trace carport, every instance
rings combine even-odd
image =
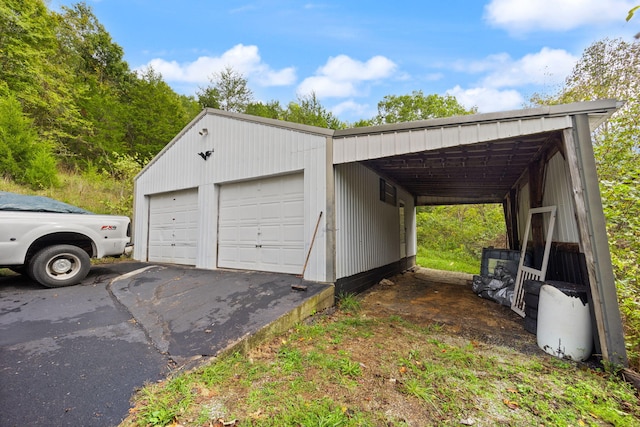
[[[604,359],[614,364],[627,365],[623,333],[593,151],[591,134],[622,105],[614,100],[601,100],[592,102],[543,107],[512,112],[484,114],[338,131],[334,135],[333,157],[335,165],[358,162],[412,194],[416,206],[497,203],[503,204],[510,249],[519,249],[526,236],[522,236],[528,209],[552,204],[558,206],[559,229],[552,239],[556,245],[555,262],[550,264],[560,280],[581,279],[590,286],[600,351]],[[533,250],[543,243],[544,225],[540,222],[532,224]]]
[[[588,284],[592,294],[597,349],[608,362],[626,365],[626,352],[590,135],[621,106],[615,99],[334,131],[322,128],[206,108],[169,143],[135,178],[134,219],[134,259],[142,261],[176,263],[211,269],[227,268],[297,274],[309,281],[334,283],[336,293],[361,291],[385,278],[414,266],[417,252],[415,206],[479,203],[500,203],[504,208],[509,248],[517,251],[525,241],[535,254],[546,244],[544,221],[532,221],[530,235],[524,231],[532,208],[554,206],[558,209],[546,278]]]

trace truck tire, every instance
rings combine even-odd
[[[29,263],[27,269],[28,275],[34,280],[42,285],[50,288],[68,286],[76,284],[83,280],[87,275],[91,267],[89,255],[79,247],[71,245],[53,245],[45,248],[36,253]]]

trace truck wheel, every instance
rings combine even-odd
[[[62,287],[76,284],[83,280],[87,275],[91,267],[89,255],[79,247],[71,245],[55,245],[43,249],[36,253],[29,263],[27,271],[29,276],[34,280],[44,286],[49,287]]]

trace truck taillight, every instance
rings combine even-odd
[[[131,225],[129,222],[127,229],[126,235],[127,237],[131,237]]]

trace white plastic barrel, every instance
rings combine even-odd
[[[540,290],[538,305],[537,332],[537,344],[543,351],[560,358],[569,358],[576,361],[583,361],[589,358],[592,352],[593,345],[592,328],[588,303],[582,301],[580,297],[567,295],[552,285],[543,285]]]

